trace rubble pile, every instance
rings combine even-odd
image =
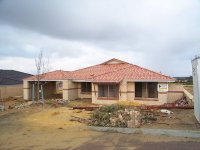
[[[127,127],[129,128],[140,127],[141,123],[142,115],[140,112],[140,111],[135,110],[131,110],[129,112],[130,116],[130,120],[128,121],[127,122]]]
[[[129,112],[127,111],[121,110],[119,110],[114,113],[113,114],[109,119],[109,124],[110,122],[111,126],[116,127],[126,127],[127,125],[127,121],[130,120]]]
[[[145,105],[139,107],[144,110],[157,109],[193,109],[194,107],[192,103],[193,102],[189,100],[185,97],[181,97],[183,98],[179,99],[172,103],[165,103],[161,105]]]
[[[0,105],[0,111],[5,111],[5,106],[4,105]]]
[[[125,108],[123,106],[117,105],[111,105],[109,106],[105,106],[98,109],[94,111],[92,115],[91,116],[91,123],[90,125],[98,126],[111,127],[127,127],[127,121],[130,120],[130,116],[128,111],[125,111]]]
[[[28,107],[34,103],[31,101],[27,101],[29,102],[25,102],[14,106],[14,109],[22,109]]]
[[[91,121],[90,125],[98,126],[111,127],[127,127],[131,128],[136,127],[140,127],[141,123],[142,115],[139,109],[135,108],[125,108],[125,106],[114,104],[116,105],[106,106],[102,107],[95,111],[93,113],[91,117]]]
[[[153,123],[153,122],[157,121],[158,112],[155,110],[144,110],[143,112],[142,110],[141,124],[149,123]]]
[[[70,102],[68,100],[60,99],[48,99],[44,101],[46,102],[44,103],[51,105],[55,107],[59,107],[61,105],[66,105]]]
[[[68,101],[63,99],[55,99],[55,101],[59,104],[64,105],[68,104]]]
[[[178,106],[188,106],[189,104],[189,103],[186,97],[184,97],[180,99],[176,101],[175,100],[175,105]]]
[[[171,115],[169,114],[173,114],[173,112],[169,110],[165,109],[161,109],[160,112],[166,114]]]
[[[173,118],[173,112],[166,109],[142,109],[139,107],[126,108],[123,106],[122,106],[115,104],[116,105],[106,106],[102,107],[97,110],[94,111],[91,117],[91,120],[90,125],[98,126],[111,127],[121,127],[136,128],[141,126],[142,125],[146,124],[150,124],[161,121],[162,120],[163,121],[169,118]]]

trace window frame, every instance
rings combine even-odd
[[[158,93],[157,89],[158,83],[156,82],[148,82],[147,85],[148,98],[152,98],[156,99],[157,98],[158,100]],[[152,90],[153,90],[152,88],[151,90],[150,87],[151,85],[151,88],[153,87],[154,89],[153,93],[154,92],[155,97],[154,95],[154,97],[150,97],[151,93],[150,95],[151,91]]]
[[[81,93],[84,94],[91,93],[92,91],[92,86],[91,82],[81,82]],[[89,87],[88,85],[89,83]],[[85,84],[85,85],[84,86],[84,84]]]
[[[135,82],[135,100],[145,100],[143,99],[152,100],[158,100],[158,93],[157,88],[158,82]],[[141,94],[141,97],[136,97],[136,91],[137,87],[136,89],[136,83],[142,84],[141,89],[138,90],[142,92]],[[150,97],[150,93],[149,95],[150,91],[149,87],[150,89],[150,84],[155,84],[154,89],[155,87],[156,92],[155,90],[155,96],[154,97]],[[143,92],[145,88],[145,95],[143,95]]]
[[[98,99],[107,100],[118,100],[119,98],[119,84],[98,84]],[[103,86],[107,88],[107,95],[105,96],[100,96],[100,86]],[[114,91],[115,93],[116,91],[118,92],[113,94],[117,96],[110,96],[111,94],[110,90],[112,85],[113,87],[114,85]]]

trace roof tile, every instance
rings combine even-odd
[[[44,74],[42,80],[63,80],[67,79],[78,80],[88,80],[92,82],[119,82],[123,80],[123,79],[135,81],[157,81],[162,82],[175,81],[175,79],[165,75],[149,70],[123,61],[115,59],[111,59],[111,60],[105,62],[101,64],[73,71],[69,72],[60,70],[51,72]],[[35,80],[37,76],[33,76],[29,78],[26,78],[26,80]],[[114,63],[111,62],[113,61]]]

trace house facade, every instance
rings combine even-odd
[[[117,103],[123,101],[128,101],[140,103],[150,105],[159,105],[165,103],[174,101],[183,96],[182,88],[175,86],[170,84],[175,81],[175,79],[165,75],[143,68],[139,66],[128,63],[117,59],[112,59],[103,63],[89,67],[73,71],[64,71],[60,70],[51,72],[44,74],[42,79],[40,81],[43,91],[45,99],[52,98],[62,98],[68,100],[82,99],[87,98],[92,99],[92,103],[97,104],[110,104]],[[34,98],[38,95],[35,94],[36,75],[25,79],[24,80],[24,99],[29,100]]]

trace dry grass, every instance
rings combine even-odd
[[[118,105],[129,106],[134,106],[132,107],[137,106],[141,106],[142,104],[135,102],[126,101],[122,101],[118,103],[120,104]]]
[[[68,105],[66,106],[73,108],[71,107],[80,106],[94,106],[94,104],[92,104],[92,100],[90,99],[81,99],[79,100],[74,100],[70,101]]]

